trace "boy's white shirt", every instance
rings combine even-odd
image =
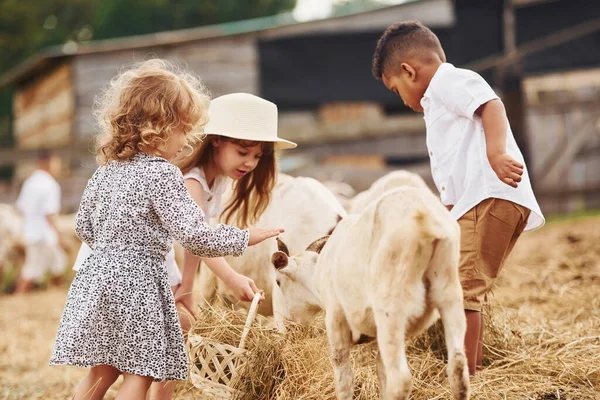
[[[531,213],[525,230],[530,231],[541,227],[546,221],[535,198],[526,166],[518,188],[514,188],[502,182],[492,169],[487,158],[485,136],[481,119],[475,112],[482,105],[498,97],[493,90],[481,76],[473,71],[455,68],[452,64],[444,63],[438,68],[421,100],[427,130],[426,139],[431,165],[433,179],[441,195],[441,199],[444,205],[454,205],[450,213],[457,219],[482,201],[488,198],[506,199],[530,209]],[[506,140],[507,144],[506,151],[509,156],[524,164],[524,160],[509,126]]]
[[[58,241],[57,233],[50,225],[47,220],[47,216],[60,213],[61,191],[60,186],[52,176],[48,172],[41,170],[37,170],[24,182],[15,206],[24,215],[24,239],[27,244],[42,242],[52,245],[57,245]]]

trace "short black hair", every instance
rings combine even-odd
[[[412,57],[421,57],[428,56],[432,51],[445,61],[445,56],[440,42],[436,35],[428,28],[418,21],[406,21],[390,25],[384,32],[378,41],[374,54],[372,62],[372,74],[376,79],[381,80],[385,69],[389,68],[400,56],[403,60]]]

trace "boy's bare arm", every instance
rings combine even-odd
[[[508,129],[508,121],[503,103],[498,99],[494,99],[484,104],[475,112],[481,117],[486,140],[487,157],[492,168],[500,180],[506,184],[516,188],[521,180],[523,172],[524,165],[506,154],[506,136]]]
[[[59,231],[55,220],[56,216],[56,214],[49,214],[45,216],[46,220],[53,230],[58,234]]]
[[[57,214],[49,214],[51,215],[46,215],[45,217],[48,223],[55,232],[56,232],[58,240],[59,245],[63,247],[67,247],[66,243],[63,236],[62,236],[60,231],[59,230],[56,222]]]

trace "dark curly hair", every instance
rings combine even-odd
[[[445,55],[439,40],[435,34],[428,28],[418,21],[405,21],[388,26],[378,41],[374,54],[372,62],[372,74],[377,80],[381,80],[385,70],[401,62],[410,58],[414,58],[427,59],[433,53],[445,62]]]

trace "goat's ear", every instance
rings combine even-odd
[[[283,240],[278,237],[276,238],[278,249],[279,251],[284,253],[289,257],[290,255],[289,250],[287,246],[283,241]]]
[[[271,261],[275,268],[278,270],[285,268],[288,264],[288,257],[284,252],[280,251],[276,252],[272,255]]]
[[[320,254],[321,251],[324,246],[327,242],[330,236],[328,235],[318,239],[312,243],[307,247],[306,251],[312,251]]]
[[[331,229],[328,233],[329,236],[333,233],[339,223],[340,222],[341,222],[343,218],[342,216],[338,214],[337,221],[336,220],[336,225],[332,228]]]

